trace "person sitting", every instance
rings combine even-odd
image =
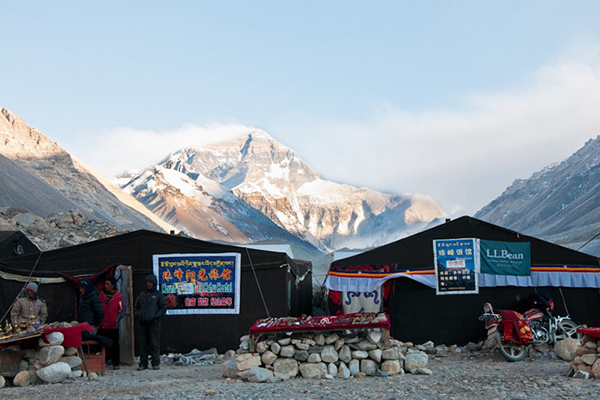
[[[37,283],[29,282],[25,288],[25,293],[21,295],[15,303],[11,311],[11,317],[12,325],[17,328],[29,324],[31,320],[31,316],[35,317],[34,322],[37,322],[41,325],[45,324],[48,314],[47,306],[45,300],[37,295],[38,287]]]
[[[102,303],[92,282],[88,279],[83,279],[80,284],[79,289],[81,296],[78,311],[77,320],[80,324],[86,322],[94,328],[94,331],[82,331],[82,341],[95,340],[107,347],[111,347],[114,341],[104,336],[97,334],[97,329],[103,320],[104,314]]]

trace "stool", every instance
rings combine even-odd
[[[82,361],[82,369],[88,374],[92,372],[100,373],[101,375],[105,375],[105,360],[106,354],[105,347],[98,342],[93,340],[83,341],[79,350],[81,355]],[[90,352],[90,346],[100,346],[100,352]]]

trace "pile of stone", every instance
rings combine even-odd
[[[416,346],[409,342],[404,343],[390,338],[386,343],[380,330],[367,333],[345,335],[338,333],[323,334],[317,333],[295,333],[289,336],[271,336],[257,343],[255,353],[249,352],[249,336],[243,336],[240,340],[240,348],[235,352],[231,350],[225,354],[225,361],[222,366],[222,375],[229,380],[241,379],[253,382],[275,382],[301,376],[305,378],[336,379],[363,378],[367,376],[387,376],[407,373],[427,375],[431,375],[432,371],[426,368],[429,358],[428,353],[433,354],[441,350],[435,347],[432,342]]]
[[[555,346],[554,350],[558,357],[566,361],[570,361],[569,368],[566,375],[574,378],[587,379],[593,378],[600,379],[600,339],[594,338],[585,334],[581,340],[575,339],[565,339],[558,342]]]
[[[73,347],[63,347],[62,345],[64,338],[63,334],[59,332],[54,332],[46,335],[47,343],[40,338],[34,348],[29,348],[23,349],[18,345],[12,346],[2,351],[15,352],[24,355],[19,367],[19,371],[12,379],[12,385],[22,387],[40,383],[58,383],[70,378],[74,379],[84,376],[81,368],[82,362],[81,358],[77,355],[77,349]],[[0,378],[0,388],[6,384],[5,378]]]

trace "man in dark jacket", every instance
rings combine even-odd
[[[157,278],[153,275],[148,275],[146,279],[146,290],[139,294],[135,301],[134,310],[134,314],[140,324],[138,338],[140,358],[140,362],[138,370],[148,369],[148,354],[150,354],[152,365],[155,370],[159,369],[160,359],[159,348],[160,338],[160,318],[166,313],[167,307],[166,301],[162,293],[157,290]]]
[[[79,323],[87,322],[96,330],[92,331],[82,331],[82,341],[95,340],[107,347],[111,347],[113,343],[113,340],[97,334],[97,329],[102,321],[104,316],[104,310],[98,294],[92,282],[87,279],[83,279],[80,284],[79,288],[81,296],[78,310],[77,319]]]

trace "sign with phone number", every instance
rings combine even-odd
[[[153,255],[153,270],[158,279],[159,287],[166,299],[168,308],[167,315],[220,314],[239,314],[240,304],[241,255],[237,253],[203,254],[188,253],[190,254],[171,254]]]

